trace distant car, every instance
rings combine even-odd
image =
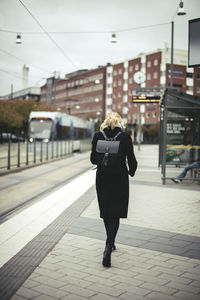
[[[0,135],[0,140],[3,141],[7,142],[7,141],[11,140],[13,142],[19,142],[17,141],[23,142],[24,140],[24,138],[20,136],[16,136],[15,134],[9,133],[3,133],[1,134]]]

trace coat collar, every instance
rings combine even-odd
[[[112,138],[120,131],[122,131],[122,128],[120,127],[115,127],[113,130],[109,127],[104,128],[103,130],[106,134],[108,137]]]

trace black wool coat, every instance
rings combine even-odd
[[[117,138],[120,142],[119,150],[117,156],[117,164],[115,168],[111,171],[107,172],[102,172],[100,168],[97,167],[96,178],[96,187],[97,195],[101,218],[127,218],[128,207],[129,197],[129,180],[128,175],[133,177],[137,168],[137,162],[133,150],[133,144],[130,135],[123,131]],[[90,158],[92,164],[98,164],[98,159],[96,151],[96,145],[98,140],[104,140],[103,134],[100,131],[95,133],[92,142],[92,149],[91,153]],[[121,130],[119,127],[115,127],[112,131],[110,128],[105,128],[104,131],[108,138],[112,138]],[[128,162],[128,168],[126,167]]]

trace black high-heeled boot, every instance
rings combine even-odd
[[[116,249],[116,247],[114,243],[112,246],[112,251],[115,251]],[[106,239],[106,247],[108,245],[108,241]]]
[[[111,265],[111,256],[113,245],[107,244],[104,251],[103,256],[103,261],[102,263],[104,267],[110,267]]]

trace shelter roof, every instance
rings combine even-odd
[[[200,97],[198,97],[179,92],[175,90],[170,89],[166,89],[162,100],[161,105],[169,111],[176,113],[181,115],[194,117],[196,116],[200,117]]]

